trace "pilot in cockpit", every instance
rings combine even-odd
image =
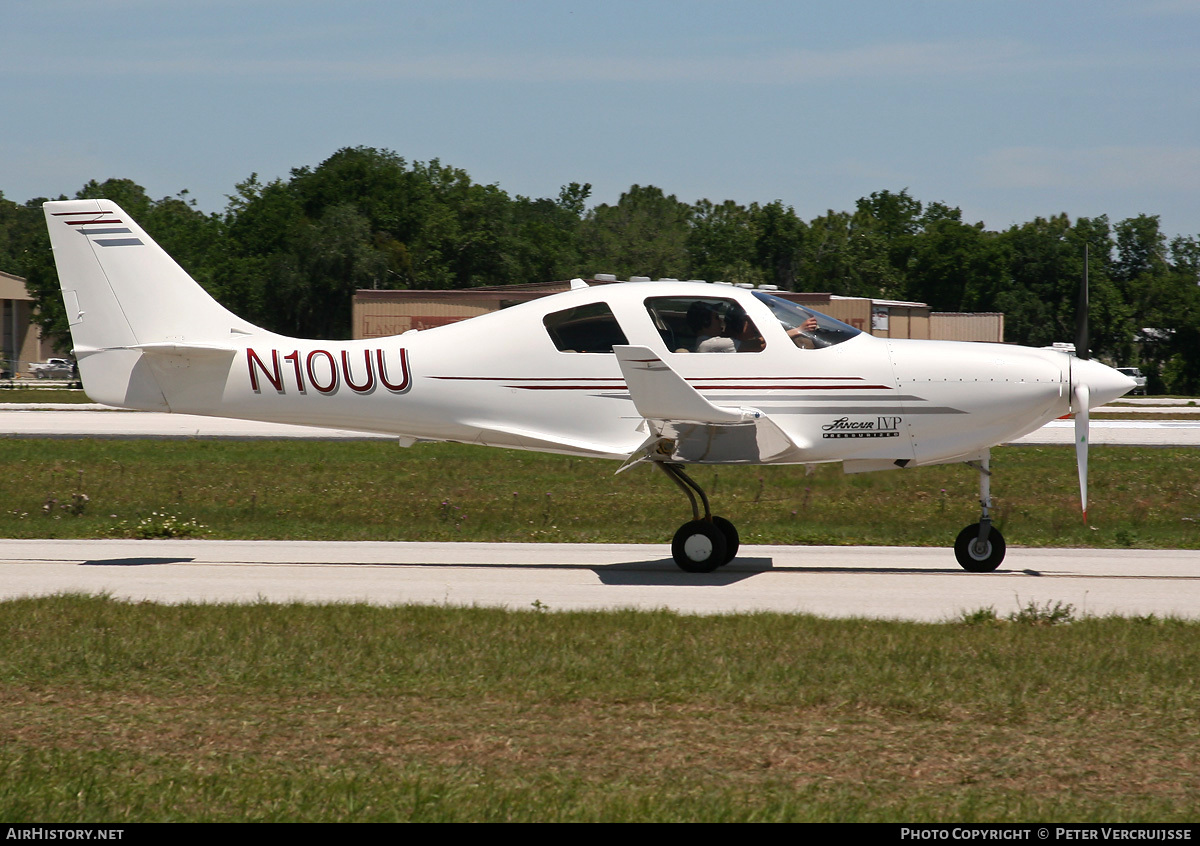
[[[812,333],[818,330],[819,324],[815,316],[809,314],[806,320],[799,327],[784,327],[789,337],[797,347],[805,349],[814,349],[815,345],[814,338]]]

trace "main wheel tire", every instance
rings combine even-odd
[[[712,516],[712,523],[721,531],[725,538],[726,546],[724,560],[721,565],[730,563],[736,557],[740,544],[740,538],[736,527],[728,520],[719,516]]]
[[[690,573],[706,573],[711,572],[726,563],[726,542],[725,535],[712,521],[696,520],[685,524],[676,532],[672,544],[672,552],[674,560],[681,569]]]
[[[1005,542],[1001,534],[994,526],[989,528],[987,538],[981,543],[979,539],[980,524],[976,523],[963,529],[955,540],[955,554],[958,562],[966,571],[980,573],[991,572],[997,569],[1004,558],[1006,550]]]

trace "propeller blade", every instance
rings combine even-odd
[[[1084,376],[1085,367],[1072,366],[1072,400],[1075,412],[1075,442],[1083,521],[1087,525],[1087,486],[1090,388]],[[1089,281],[1088,277],[1089,249],[1085,242],[1083,272],[1078,291],[1075,325],[1076,335],[1075,340],[1076,362],[1090,359],[1089,316]]]
[[[1073,385],[1072,397],[1075,408],[1075,442],[1083,519],[1087,525],[1087,485],[1090,389],[1085,382],[1080,381]]]

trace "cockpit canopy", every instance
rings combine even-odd
[[[771,325],[771,321],[740,291],[733,295],[719,289],[701,294],[693,290],[686,293],[671,291],[642,298],[645,314],[669,353],[758,353],[774,343],[814,350],[841,343],[859,334],[859,330],[826,315],[765,292],[752,291],[755,299],[767,308],[783,330],[783,336]],[[602,300],[546,314],[542,323],[558,351],[574,353],[612,353],[612,346],[627,344],[627,337],[644,334],[644,329],[631,325],[635,319],[625,312],[619,320],[609,303]]]

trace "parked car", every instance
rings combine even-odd
[[[36,378],[42,379],[49,378],[70,378],[73,374],[74,366],[71,361],[61,358],[51,358],[44,362],[31,363],[29,368],[32,375]]]
[[[1138,367],[1118,367],[1117,370],[1121,373],[1133,379],[1136,385],[1130,393],[1137,394],[1145,395],[1146,391],[1147,380]]]

